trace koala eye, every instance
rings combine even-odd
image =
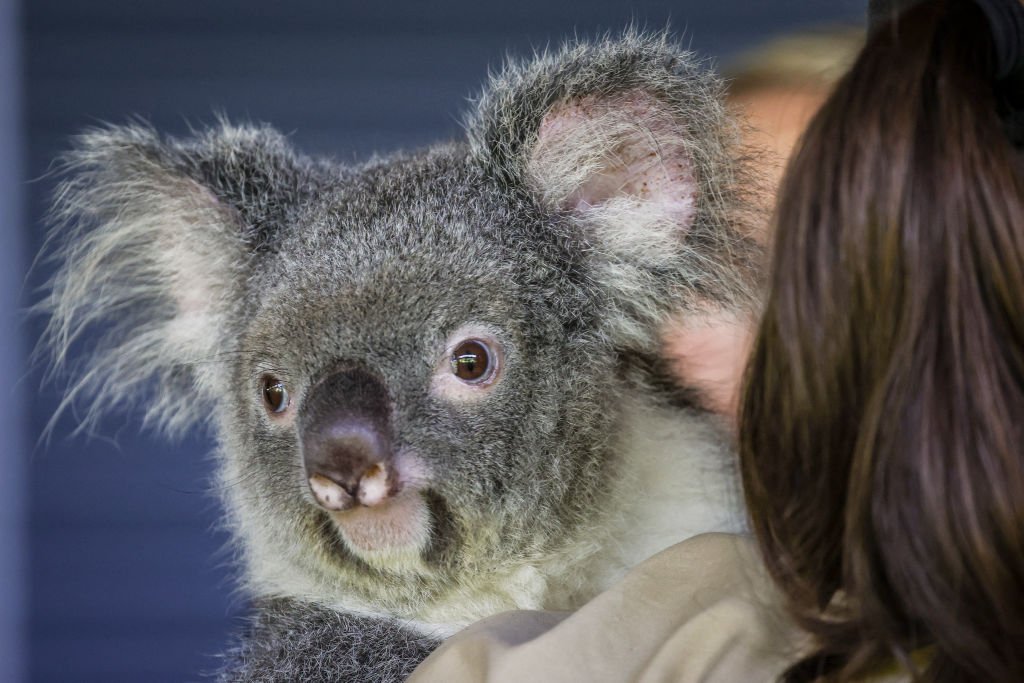
[[[290,397],[284,382],[271,376],[266,376],[263,380],[263,388],[262,392],[264,401],[268,410],[273,413],[282,413],[287,409],[290,403]]]
[[[451,365],[452,373],[459,379],[466,383],[473,384],[481,383],[491,378],[494,373],[494,354],[485,342],[474,339],[460,342],[453,351],[451,358]]]

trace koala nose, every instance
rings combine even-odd
[[[314,498],[321,507],[333,511],[347,510],[357,505],[372,506],[382,503],[397,493],[397,481],[392,464],[389,403],[386,387],[376,376],[360,368],[350,368],[330,375],[313,387],[300,412],[299,427],[306,478]]]

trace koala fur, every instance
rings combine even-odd
[[[45,306],[51,316],[47,340],[60,367],[76,339],[96,339],[68,391],[66,403],[93,396],[90,416],[144,399],[149,423],[175,434],[205,424],[217,435],[218,484],[239,555],[244,588],[256,603],[250,628],[227,658],[222,680],[401,681],[439,641],[477,618],[512,608],[572,609],[607,586],[631,565],[688,535],[742,526],[725,428],[700,406],[700,392],[674,386],[659,358],[663,326],[674,316],[720,310],[742,316],[753,308],[758,252],[737,224],[743,187],[735,129],[721,104],[722,82],[666,37],[628,32],[621,37],[575,44],[507,67],[491,81],[467,118],[467,139],[351,166],[301,156],[271,127],[220,124],[184,140],[168,139],[141,125],[103,127],[78,137],[54,205],[56,254],[62,263]],[[486,381],[463,381],[455,371],[466,339],[485,348],[465,362],[488,367]]]

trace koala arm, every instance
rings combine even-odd
[[[219,683],[263,683],[301,681],[312,683],[397,683],[405,680],[419,663],[440,644],[440,640],[420,634],[393,620],[344,613],[297,600],[279,598],[256,601],[247,627],[236,646],[225,654],[226,663],[217,676]]]

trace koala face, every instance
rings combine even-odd
[[[447,590],[470,565],[501,566],[550,549],[580,522],[574,502],[595,496],[602,480],[604,447],[598,446],[608,418],[596,387],[617,380],[613,346],[591,333],[600,291],[585,282],[584,271],[570,251],[571,229],[545,217],[536,206],[509,196],[468,161],[468,149],[455,147],[366,169],[360,180],[338,186],[302,208],[275,252],[260,257],[230,376],[222,394],[232,401],[221,429],[229,462],[224,486],[243,518],[260,519],[287,546],[300,528],[302,547],[323,552],[325,580],[360,585],[375,593],[382,573]],[[373,187],[386,184],[402,190],[384,201]],[[571,317],[564,316],[566,301],[577,302]]]
[[[62,268],[51,286],[49,339],[59,360],[82,331],[99,326],[107,331],[68,398],[93,391],[103,410],[145,394],[151,420],[173,432],[206,421],[218,435],[221,486],[251,589],[256,595],[297,597],[336,607],[434,621],[468,619],[503,608],[551,606],[545,595],[550,577],[595,555],[599,529],[624,516],[623,501],[641,499],[657,471],[645,482],[635,477],[621,437],[630,403],[657,403],[664,388],[649,362],[659,354],[659,328],[672,314],[707,308],[743,309],[751,305],[756,251],[734,223],[740,195],[732,129],[721,107],[718,81],[664,39],[630,34],[616,41],[570,46],[558,54],[510,66],[491,82],[467,120],[468,140],[352,167],[300,156],[271,128],[221,125],[187,140],[170,140],[141,127],[111,127],[84,134],[71,154],[55,212],[63,233]]]

